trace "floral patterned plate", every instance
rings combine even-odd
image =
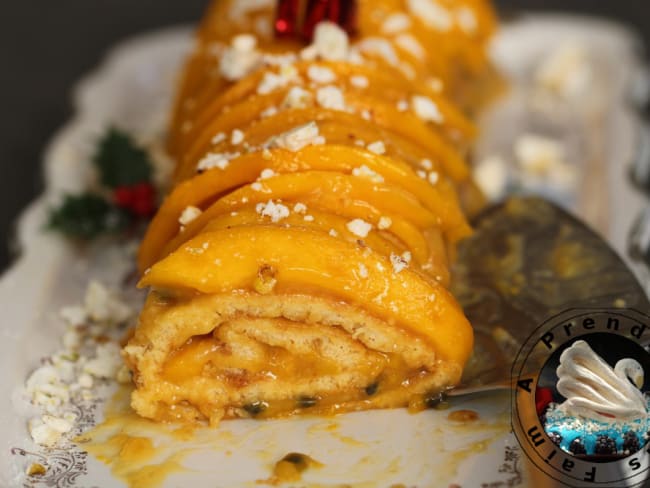
[[[93,178],[90,162],[95,141],[108,126],[115,124],[155,151],[160,145],[180,63],[191,46],[190,29],[180,28],[145,35],[118,46],[99,69],[82,81],[75,91],[76,115],[57,135],[45,153],[46,193],[27,208],[19,220],[18,239],[23,254],[0,279],[0,305],[2,312],[0,355],[0,387],[10,393],[0,399],[0,485],[37,487],[188,486],[259,486],[280,481],[272,476],[274,465],[288,453],[303,453],[318,462],[289,486],[328,486],[499,487],[524,485],[525,478],[522,455],[510,429],[509,395],[499,393],[461,398],[441,407],[414,414],[402,410],[359,412],[328,418],[306,418],[265,421],[225,421],[216,429],[204,428],[188,431],[171,426],[156,426],[128,414],[126,389],[109,380],[95,381],[88,395],[71,394],[68,407],[76,419],[71,430],[55,447],[47,448],[34,444],[27,427],[28,420],[43,413],[30,404],[25,386],[26,378],[60,347],[66,326],[58,314],[62,306],[82,302],[88,282],[96,279],[111,289],[119,289],[136,308],[141,296],[127,279],[133,268],[133,245],[104,239],[82,249],[42,229],[50,207],[64,192],[77,192],[87,187]],[[530,17],[505,26],[494,46],[497,63],[519,84],[515,72],[530,72],[530,53],[522,55],[521,38],[531,50],[550,49],[547,37],[587,34],[615,40],[620,49],[629,51],[628,67],[633,67],[633,38],[615,26],[596,25],[591,21],[573,19],[567,31],[567,19]],[[484,158],[504,149],[503,137],[489,131],[477,151]],[[153,448],[139,450],[137,456],[120,456],[127,444],[114,442],[123,433]],[[604,94],[612,100],[620,96],[620,82]],[[489,117],[506,117],[510,112],[498,109]],[[618,113],[625,123],[634,124],[633,117]]]

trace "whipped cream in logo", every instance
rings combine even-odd
[[[640,390],[644,381],[644,370],[636,360],[629,358],[621,359],[613,368],[591,349],[587,342],[579,340],[562,353],[557,371],[558,381],[556,386],[559,393],[567,399],[558,407],[568,415],[584,417],[599,420],[626,420],[643,418],[648,415],[646,398]]]

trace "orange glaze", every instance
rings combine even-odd
[[[295,64],[295,78],[288,86],[298,86],[310,88],[309,84],[304,82],[309,75],[308,68],[314,66],[331,70],[334,74],[337,85],[345,91],[347,100],[359,111],[363,109],[377,109],[377,102],[394,105],[402,100],[408,101],[412,95],[424,94],[436,102],[445,121],[444,125],[436,128],[469,138],[475,136],[475,127],[457,108],[442,96],[421,83],[416,84],[405,79],[396,71],[390,77],[385,73],[371,70],[364,66],[347,63],[334,63],[330,62],[308,63],[302,61]],[[237,104],[250,98],[265,106],[280,105],[289,88],[278,89],[265,96],[256,95],[257,87],[267,73],[278,74],[278,69],[268,68],[238,82],[219,96],[209,98],[204,105],[200,100],[196,104],[197,108],[192,116],[193,124],[190,130],[180,133],[179,150],[187,149],[189,141],[193,142],[208,123],[218,114],[228,108],[231,112]],[[352,84],[353,76],[363,76],[367,81],[367,87],[357,87]],[[250,117],[257,116],[259,110],[250,110]],[[324,83],[319,86],[328,85]]]
[[[164,485],[167,478],[171,475],[190,472],[183,465],[184,458],[189,454],[189,450],[177,449],[166,449],[167,446],[176,446],[180,443],[188,441],[194,437],[194,427],[189,425],[176,429],[149,421],[136,415],[129,409],[126,401],[131,388],[121,387],[107,403],[104,419],[101,423],[86,431],[73,440],[78,448],[91,454],[110,469],[112,475],[127,486],[135,488],[157,488]]]
[[[201,234],[183,245],[180,249],[156,264],[141,279],[139,286],[191,289],[207,294],[225,293],[229,290],[251,289],[260,267],[267,265],[275,267],[278,293],[285,287],[313,287],[338,296],[349,302],[361,304],[373,313],[400,324],[418,334],[424,336],[435,345],[440,357],[462,364],[468,359],[473,344],[471,328],[454,299],[442,286],[428,283],[407,269],[394,274],[391,262],[382,256],[362,248],[353,246],[337,238],[308,229],[259,226],[235,228]],[[364,264],[368,275],[364,279],[358,276],[359,263]],[[210,268],[204,269],[209,262]]]
[[[210,420],[242,416],[281,416],[306,411],[322,413],[408,405],[416,411],[438,392],[457,382],[473,347],[473,331],[447,287],[456,243],[471,232],[464,212],[479,208],[481,199],[473,185],[465,158],[477,130],[471,118],[493,74],[485,52],[496,19],[487,0],[437,0],[435,8],[426,0],[359,0],[357,36],[350,38],[335,25],[319,24],[312,45],[272,36],[273,3],[223,0],[212,3],[197,34],[197,42],[184,71],[170,128],[167,148],[176,163],[173,187],[149,227],[137,257],[142,287],[153,288],[133,337],[124,349],[137,386],[131,401],[138,414],[157,420]],[[365,390],[378,378],[381,395],[374,397]],[[305,394],[314,404],[300,404]]]
[[[279,430],[272,424],[253,426],[238,436],[228,429],[215,431],[200,425],[187,424],[180,426],[152,422],[137,416],[129,408],[126,399],[131,389],[122,387],[108,403],[103,422],[73,439],[79,449],[89,452],[110,469],[111,475],[129,487],[148,488],[183,483],[187,485],[207,479],[211,474],[213,479],[218,477],[213,464],[205,463],[198,464],[191,459],[214,459],[225,452],[221,459],[234,461],[230,454],[236,449],[244,452],[252,467],[257,461],[268,468],[270,477],[259,481],[258,484],[281,484],[296,480],[313,469],[324,470],[319,478],[325,481],[337,473],[336,466],[323,458],[316,447],[307,448],[294,442],[283,443],[281,447],[287,450],[267,449],[260,453],[259,438],[251,434],[267,427],[270,438]],[[500,438],[510,430],[510,420],[507,397],[499,397],[498,404],[493,397],[491,403],[502,406],[500,414],[489,422],[480,419],[474,422],[451,422],[443,428],[447,435],[467,436],[466,449],[452,452],[441,447],[437,455],[445,456],[443,479],[449,479],[468,455],[482,452],[490,444],[477,439]],[[307,430],[306,444],[318,446],[324,437],[352,454],[366,454],[372,440],[366,437],[354,438],[343,435],[344,425],[353,425],[340,418],[317,421]],[[393,470],[391,452],[371,459],[374,479],[384,479],[386,466]],[[425,435],[430,437],[441,434],[438,421],[425,421],[430,428]],[[380,388],[371,397],[382,394]],[[264,418],[265,413],[261,412],[260,417]],[[310,453],[315,459],[305,453]]]
[[[457,422],[473,422],[479,419],[479,414],[472,410],[456,410],[449,413],[448,418],[449,420]]]
[[[408,31],[423,47],[436,45],[436,49],[424,49],[425,56],[421,59],[410,59],[415,62],[412,79],[428,81],[432,76],[442,82],[443,90],[451,95],[460,91],[460,87],[471,84],[471,80],[487,70],[489,63],[485,54],[485,44],[496,28],[496,17],[488,1],[480,0],[448,1],[443,3],[453,9],[464,8],[472,12],[474,32],[465,33],[456,22],[451,29],[441,31],[429,24],[418,15],[407,11],[400,0],[375,2],[377,1],[365,0],[359,2],[359,38],[373,38],[378,36],[392,42],[395,48],[397,35],[385,35],[382,29],[383,22],[394,13],[409,12],[411,25]],[[250,12],[246,17],[234,19],[226,13],[232,10],[233,0],[213,4],[205,17],[198,35],[198,45],[188,65],[179,95],[180,101],[193,100],[194,104],[178,103],[173,125],[178,128],[186,117],[194,119],[194,111],[205,105],[204,101],[212,99],[228,86],[223,79],[210,75],[218,68],[219,60],[210,47],[220,42],[226,42],[237,33],[254,31],[251,27],[256,22],[270,21],[274,14],[273,9],[265,7]],[[302,46],[290,42],[272,42],[265,32],[257,32],[262,48],[273,52],[294,52]],[[379,72],[400,71],[396,67],[377,59],[365,64]],[[175,135],[171,134],[170,145],[174,146]]]
[[[200,336],[194,336],[172,354],[166,363],[163,373],[164,378],[173,383],[181,383],[189,376],[197,376],[202,374],[204,370],[214,364],[218,364],[222,371],[230,369],[245,369],[254,377],[290,380],[298,375],[313,376],[333,373],[339,371],[340,367],[337,363],[315,355],[292,355],[280,347],[265,346],[264,360],[251,361],[244,357],[235,356],[229,351],[224,350],[219,343],[210,337]]]
[[[338,200],[318,194],[313,195],[300,195],[299,202],[321,211],[330,212],[347,219],[346,226],[354,220],[360,220],[378,228],[381,217],[388,217],[391,221],[391,233],[408,247],[416,252],[420,261],[427,252],[427,245],[425,237],[417,227],[401,218],[396,214],[382,212],[364,202],[346,199]],[[185,230],[166,245],[161,254],[164,258],[194,236],[201,235],[205,224],[214,218],[222,215],[223,205],[229,202],[218,202],[187,226]],[[235,200],[232,207],[227,208],[236,212],[245,207],[239,205],[240,200]],[[296,199],[290,199],[285,196],[284,200],[290,208],[295,206]],[[258,196],[252,203],[262,203],[266,200]],[[341,208],[335,208],[338,203]],[[362,244],[364,240],[358,239]],[[246,196],[242,198],[250,198]]]
[[[445,286],[449,282],[448,269],[449,264],[444,246],[444,241],[440,233],[432,229],[427,231],[422,235],[423,239],[418,236],[408,242],[401,242],[399,234],[394,234],[388,230],[374,230],[362,239],[349,231],[345,218],[319,211],[316,207],[303,214],[294,212],[282,221],[281,227],[301,227],[319,230],[328,229],[328,235],[342,238],[348,242],[358,245],[365,246],[383,255],[402,255],[407,251],[411,253],[414,268],[421,267],[421,272],[430,279],[435,279]],[[252,210],[235,211],[236,215],[229,214],[213,219],[202,229],[201,233],[219,229],[268,223],[268,218]],[[400,222],[396,222],[396,227],[400,228]]]
[[[139,267],[142,272],[160,257],[160,250],[165,243],[179,231],[178,219],[184,209],[189,205],[207,209],[206,203],[230,190],[256,179],[264,169],[270,169],[279,174],[283,174],[310,169],[349,173],[356,168],[366,166],[383,178],[387,182],[397,185],[408,190],[430,210],[441,216],[444,228],[449,229],[449,238],[454,241],[468,234],[469,228],[457,202],[454,192],[446,183],[442,182],[432,189],[430,185],[418,178],[408,166],[393,159],[386,158],[358,148],[350,148],[342,146],[310,146],[294,153],[281,149],[270,151],[269,157],[265,158],[255,152],[232,160],[225,169],[208,171],[178,185],[166,199],[151,224],[139,251]]]
[[[282,348],[265,346],[263,356],[252,361],[245,358],[233,356],[218,340],[208,336],[194,336],[169,356],[161,375],[164,381],[181,388],[185,387],[189,378],[205,377],[209,378],[220,377],[231,386],[246,386],[255,382],[290,382],[298,377],[306,378],[341,373],[344,368],[338,363],[316,355],[300,355],[292,354]],[[324,416],[356,411],[375,405],[385,408],[408,407],[413,413],[427,408],[419,399],[408,395],[409,380],[416,380],[421,372],[410,367],[397,355],[386,354],[357,366],[357,371],[369,379],[362,385],[350,385],[336,392],[325,395],[305,396],[297,398],[273,399],[235,404],[236,408],[244,410],[249,416],[260,419],[282,417],[302,412]],[[206,396],[199,403],[204,406],[209,404],[209,395],[196,392],[196,397]],[[232,372],[246,370],[247,374],[243,376]],[[226,413],[223,418],[232,418],[237,416]],[[157,420],[175,420],[172,418],[162,417]]]
[[[395,109],[392,120],[386,116],[374,122],[355,114],[337,112],[316,107],[286,110],[246,125],[251,112],[267,106],[264,101],[253,101],[249,104],[239,106],[228,112],[227,116],[218,118],[201,133],[184,153],[177,170],[176,179],[182,180],[197,172],[197,164],[207,152],[220,152],[224,149],[230,149],[226,143],[218,151],[212,142],[215,135],[221,133],[230,134],[232,130],[243,126],[246,130],[246,141],[252,148],[261,147],[275,135],[311,121],[316,121],[323,126],[327,125],[327,140],[334,143],[356,146],[358,139],[368,144],[378,140],[383,141],[390,148],[388,155],[413,146],[436,161],[452,181],[460,182],[468,178],[468,170],[458,150],[441,136],[412,116],[408,117]],[[396,122],[402,122],[402,130],[394,130],[392,124]]]

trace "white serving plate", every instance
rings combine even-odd
[[[0,486],[101,487],[125,486],[106,466],[72,445],[50,451],[34,445],[26,429],[26,419],[35,412],[23,397],[23,383],[31,371],[58,347],[64,324],[56,317],[60,306],[80,302],[88,280],[94,277],[117,287],[130,263],[122,245],[103,240],[82,252],[57,236],[42,231],[48,207],[63,191],[79,191],[92,179],[88,162],[97,136],[113,123],[148,141],[162,135],[178,68],[191,44],[190,29],[180,28],[145,35],[118,46],[99,69],[81,82],[75,91],[76,117],[56,135],[45,154],[46,192],[19,217],[18,240],[22,254],[0,280],[0,305],[3,317],[0,327],[0,387],[11,394],[0,398]],[[510,430],[509,396],[497,394],[465,399],[451,407],[475,410],[480,420],[467,426],[447,421],[448,411],[429,410],[412,415],[403,410],[373,411],[341,415],[334,418],[306,418],[263,421],[225,421],[216,429],[201,429],[191,441],[172,440],[162,431],[140,425],[137,430],[161,443],[156,462],[183,451],[184,471],[168,476],[163,486],[261,486],[255,481],[269,478],[273,463],[289,452],[302,452],[325,464],[322,468],[307,471],[302,481],[291,486],[392,486],[441,487],[518,486],[525,483],[522,455]],[[531,57],[550,47],[549,42],[581,36],[598,39],[612,50],[610,62],[618,61],[621,74],[606,93],[619,129],[635,127],[634,113],[619,100],[635,70],[634,37],[617,26],[561,17],[527,17],[505,26],[495,43],[494,55],[498,64],[514,78],[526,70]],[[624,166],[636,144],[632,137],[621,140],[610,130],[600,133],[619,144],[607,150],[607,169],[612,172],[612,186],[622,185]],[[619,227],[628,232],[630,223],[621,219],[643,207],[644,200],[633,195],[625,203],[616,198],[610,204],[628,209],[610,222],[612,241],[620,251],[626,243],[616,239]],[[80,432],[102,420],[103,402],[86,402],[76,406],[84,416],[79,428]],[[47,474],[40,477],[26,477],[25,468],[34,461],[49,465]],[[485,155],[494,150],[494,132],[487,131],[477,151]],[[498,110],[488,117],[506,117]]]

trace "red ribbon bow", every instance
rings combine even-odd
[[[278,0],[276,19],[274,24],[276,36],[281,37],[289,37],[299,35],[305,40],[311,40],[316,26],[319,22],[330,21],[338,24],[351,36],[356,29],[356,0],[307,0],[306,5],[301,9],[304,3],[300,0]]]

